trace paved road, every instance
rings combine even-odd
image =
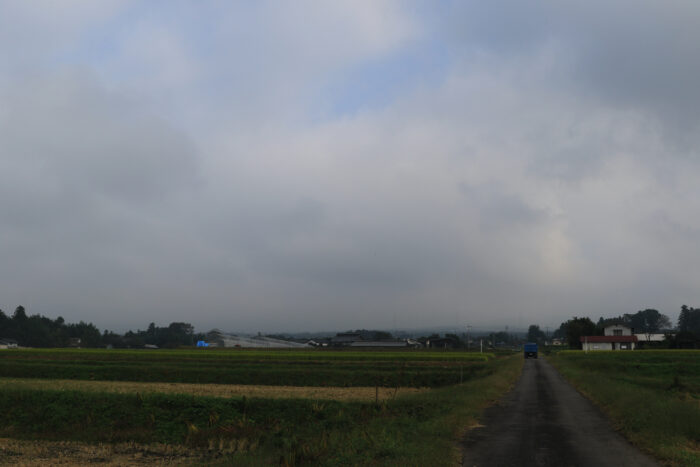
[[[464,452],[463,463],[464,467],[509,466],[593,466],[597,467],[612,466],[659,466],[657,463],[633,447],[620,435],[613,430],[610,424],[600,411],[568,384],[545,359],[526,359],[520,381],[500,404],[486,410],[482,427],[472,429],[463,441]]]

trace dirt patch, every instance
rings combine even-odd
[[[62,390],[71,390],[95,392],[134,393],[172,393],[214,397],[232,397],[239,396],[269,398],[296,398],[347,401],[364,401],[385,400],[400,396],[429,391],[425,388],[341,387],[308,387],[210,384],[127,382],[117,381],[95,381],[40,379],[0,378],[0,389],[7,388]]]

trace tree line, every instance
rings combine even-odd
[[[101,332],[94,324],[81,321],[77,323],[68,323],[60,316],[54,320],[38,314],[28,316],[23,306],[18,306],[12,316],[7,315],[0,309],[0,339],[11,339],[17,341],[18,345],[26,347],[61,347],[76,346],[92,348],[102,347],[127,348],[141,348],[147,345],[169,348],[173,347],[195,345],[198,340],[204,340],[204,335],[195,333],[192,324],[180,322],[171,323],[166,327],[159,327],[151,322],[146,330],[129,331],[122,335],[108,330]]]
[[[661,345],[670,348],[700,348],[700,308],[693,308],[683,304],[677,323],[677,328],[671,332],[672,322],[667,316],[654,309],[641,310],[633,314],[626,314],[613,318],[606,319],[601,316],[596,324],[588,317],[574,317],[562,323],[558,329],[554,331],[552,338],[566,339],[570,348],[581,348],[580,337],[602,335],[605,327],[615,324],[621,324],[631,328],[635,334],[645,334],[649,337],[653,334],[666,332],[666,338]],[[528,340],[535,342],[545,342],[546,336],[537,325],[531,325],[528,330]]]

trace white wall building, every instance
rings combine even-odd
[[[637,336],[632,334],[632,329],[623,325],[611,325],[604,327],[604,336],[582,336],[580,339],[584,351],[607,350],[634,350],[638,340]]]
[[[604,336],[632,336],[632,329],[624,325],[619,324],[617,325],[609,325],[604,328]]]

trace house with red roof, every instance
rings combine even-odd
[[[614,324],[604,327],[604,336],[582,336],[580,339],[584,351],[603,350],[634,350],[638,339],[633,333],[633,329],[621,324]]]

